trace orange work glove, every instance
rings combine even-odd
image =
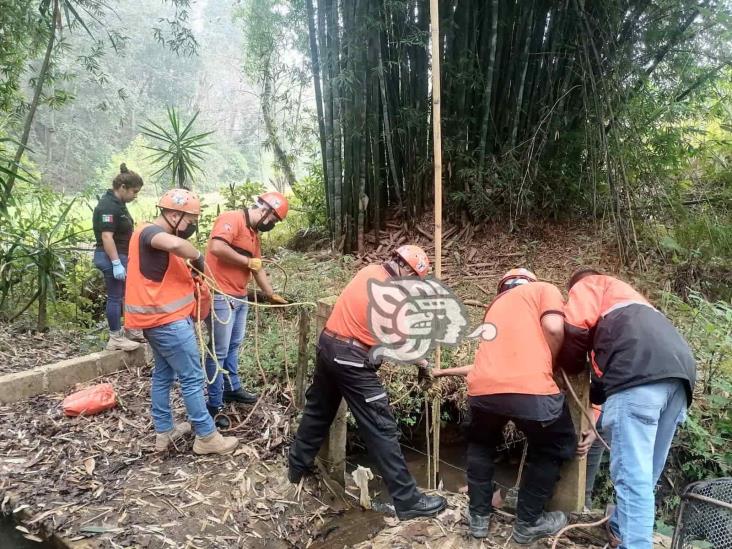
[[[269,297],[271,303],[283,305],[288,303],[286,299],[285,299],[281,296],[275,293]]]
[[[253,258],[253,257],[248,259],[248,267],[251,271],[256,272],[258,272],[262,267],[262,260],[259,258]]]

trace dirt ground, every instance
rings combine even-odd
[[[120,404],[116,409],[88,418],[65,418],[59,410],[63,394],[46,395],[0,408],[0,499],[2,510],[19,518],[29,537],[53,531],[82,547],[117,548],[121,547],[256,548],[305,547],[379,549],[389,547],[510,547],[511,518],[501,517],[494,521],[490,540],[480,542],[469,538],[465,519],[466,495],[449,495],[450,507],[436,519],[401,522],[387,515],[353,508],[353,497],[334,492],[316,478],[296,487],[286,481],[286,454],[294,412],[286,397],[270,386],[255,407],[230,408],[241,444],[235,455],[224,457],[198,457],[191,453],[192,436],[173,451],[162,455],[153,452],[153,433],[149,413],[149,367],[108,375],[118,392]],[[625,276],[651,295],[662,287],[636,271],[621,271],[612,241],[602,237],[602,228],[538,224],[531,231],[511,234],[487,223],[478,227],[445,227],[445,279],[462,298],[491,300],[498,277],[508,269],[522,264],[536,270],[538,277],[563,286],[570,272],[579,265],[594,265]],[[78,354],[78,338],[56,340],[50,336],[16,335],[0,325],[0,354],[18,369],[51,362]],[[397,223],[360,257],[362,263],[381,260],[406,240],[407,231]],[[604,547],[602,531],[573,532],[572,537],[560,539],[559,546]],[[424,223],[416,243],[431,249],[430,227]],[[182,404],[175,390],[174,408],[178,420],[184,417]],[[552,543],[541,542],[536,547],[548,547]]]
[[[0,323],[0,375],[16,372],[82,355],[89,352],[90,342],[84,338],[84,334],[58,330],[51,330],[46,333],[33,333],[5,323]],[[91,345],[98,345],[95,340]]]
[[[286,480],[284,453],[290,430],[290,410],[267,393],[257,406],[230,410],[241,445],[233,455],[221,457],[197,457],[191,452],[192,436],[168,454],[153,453],[154,438],[148,409],[149,369],[120,372],[101,381],[111,381],[118,392],[120,405],[112,411],[86,418],[64,418],[59,409],[63,394],[47,395],[0,408],[0,490],[3,512],[13,512],[30,534],[52,531],[69,540],[93,539],[92,547],[204,547],[208,548],[305,546],[328,517],[343,507],[328,503],[317,483],[305,485],[299,491]],[[176,394],[174,405],[177,420],[183,418],[183,404]]]
[[[149,367],[115,373],[104,380],[113,383],[119,395],[120,406],[103,414],[86,418],[64,418],[59,409],[63,394],[47,395],[0,408],[0,492],[3,513],[13,513],[29,540],[53,532],[83,548],[158,547],[275,549],[289,547],[382,549],[396,547],[509,547],[512,519],[500,515],[494,522],[489,540],[481,542],[469,538],[465,518],[466,495],[448,494],[449,507],[435,519],[422,519],[403,523],[387,513],[360,510],[355,499],[358,493],[355,484],[342,493],[316,476],[296,487],[286,480],[286,448],[291,435],[292,409],[272,392],[265,392],[258,405],[229,409],[241,444],[233,456],[199,457],[191,453],[192,436],[164,455],[153,453],[153,435],[148,409]],[[601,532],[582,532],[562,541],[560,546],[601,548],[604,544]],[[177,395],[173,401],[177,419],[183,417],[183,406]]]

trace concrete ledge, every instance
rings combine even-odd
[[[8,374],[0,376],[0,404],[6,404],[19,401],[40,394],[52,392],[61,392],[74,385],[86,381],[130,367],[138,367],[146,364],[146,354],[144,345],[132,352],[116,351],[106,351],[94,353],[31,369],[26,371]]]

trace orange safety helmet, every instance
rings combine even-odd
[[[178,211],[194,215],[200,215],[201,211],[201,207],[200,200],[197,194],[186,189],[176,188],[167,191],[162,195],[157,205],[161,209]]]
[[[498,292],[508,289],[512,287],[530,282],[536,282],[537,278],[534,273],[525,268],[516,268],[505,273],[498,283]],[[506,288],[503,287],[511,281],[515,281]]]
[[[280,221],[284,220],[288,213],[289,207],[288,201],[282,193],[275,191],[269,191],[260,195],[257,200],[258,202],[267,206],[272,209],[275,215]]]
[[[428,256],[421,247],[414,245],[403,245],[396,250],[395,254],[407,263],[412,269],[421,279],[425,278],[430,268],[430,262]]]

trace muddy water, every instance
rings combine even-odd
[[[0,516],[0,549],[50,549],[54,547],[51,543],[40,543],[29,540],[23,537],[22,533],[15,529],[15,525],[11,519]]]
[[[368,455],[364,453],[349,457],[348,473],[358,465],[371,468],[376,477],[370,484],[370,490],[374,499],[374,507],[384,512],[368,511],[356,509],[348,511],[336,517],[324,525],[318,537],[310,547],[317,549],[342,549],[370,539],[386,526],[383,516],[391,511],[388,507],[391,502],[386,487],[380,477],[379,472]],[[458,492],[466,486],[465,474],[466,456],[466,445],[462,442],[455,442],[454,437],[451,442],[441,444],[440,453],[441,464],[440,471],[444,489],[451,492]],[[423,448],[407,446],[402,446],[402,450],[409,469],[420,487],[426,487],[428,475],[427,459]],[[496,466],[495,481],[505,494],[505,488],[514,486],[518,466],[515,456],[500,456]]]
[[[441,444],[440,451],[440,475],[444,490],[456,493],[465,488],[467,483],[465,475],[466,461],[466,446],[463,442],[453,443]],[[428,466],[424,448],[418,448],[403,445],[402,450],[409,469],[420,487],[426,487],[428,482]],[[511,487],[515,484],[518,464],[513,456],[501,455],[496,466],[494,480],[498,487],[507,488]],[[348,459],[356,464],[371,468],[374,473],[379,474],[371,459],[366,453]],[[383,484],[378,486],[383,489]]]

